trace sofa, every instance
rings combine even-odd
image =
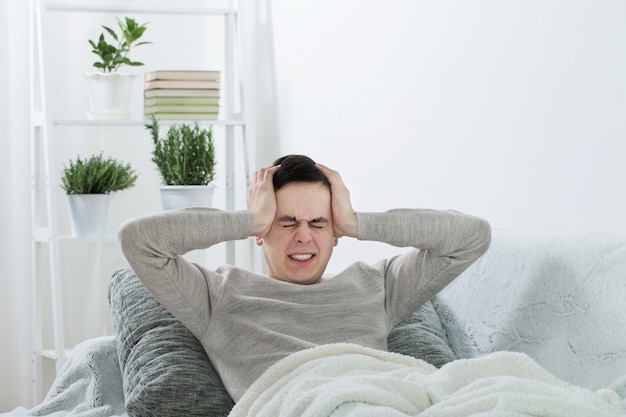
[[[396,327],[388,339],[389,350],[425,361],[437,368],[466,359],[486,357],[495,352],[523,352],[557,378],[573,385],[593,390],[608,388],[626,405],[626,303],[626,237],[602,233],[566,236],[495,230],[489,251],[433,299]],[[109,295],[115,335],[86,341],[79,345],[57,378],[44,402],[33,410],[18,409],[7,415],[63,415],[80,410],[91,416],[227,416],[233,404],[200,344],[186,329],[153,299],[129,268],[115,271],[110,282]]]
[[[607,387],[614,389],[624,398],[626,394],[626,267],[626,237],[602,233],[566,236],[505,231],[495,231],[491,247],[488,252],[435,298],[433,302],[452,350],[460,358],[481,356],[497,351],[515,351],[527,353],[546,369],[565,381],[592,389]]]

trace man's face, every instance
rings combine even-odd
[[[329,189],[320,183],[311,183],[293,182],[282,187],[276,193],[277,210],[275,219],[270,231],[265,237],[257,239],[257,243],[263,245],[265,259],[269,269],[270,277],[283,281],[301,284],[312,284],[318,282],[324,272],[332,253],[334,247],[337,243],[333,230],[331,206],[331,195]]]

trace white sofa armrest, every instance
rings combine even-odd
[[[622,397],[626,396],[626,299],[626,237],[599,233],[575,236],[554,236],[528,233],[495,231],[489,251],[435,298],[433,303],[440,317],[452,348],[459,357],[473,357],[504,350],[525,352],[555,375],[569,382],[592,389],[611,387],[619,392]]]

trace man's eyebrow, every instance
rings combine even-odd
[[[329,222],[327,221],[329,220],[322,216],[314,218],[310,220],[303,219],[299,220],[297,220],[295,216],[286,215],[279,217],[277,220],[278,222],[297,223],[301,221],[301,220],[305,220],[308,223],[320,223]]]
[[[278,222],[296,222],[296,220],[295,216],[284,215],[277,219]]]

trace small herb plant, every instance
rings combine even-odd
[[[136,43],[143,35],[147,27],[147,23],[143,24],[138,24],[133,18],[125,17],[124,21],[117,19],[121,34],[117,35],[115,31],[106,26],[102,26],[109,35],[113,38],[117,45],[109,44],[106,39],[104,33],[101,33],[97,42],[90,40],[88,41],[92,48],[92,52],[98,56],[100,60],[93,63],[93,66],[105,72],[114,72],[118,70],[121,65],[138,66],[144,65],[140,62],[132,61],[127,57],[131,49],[130,48],[151,43],[149,42],[142,42]]]
[[[130,164],[118,161],[110,157],[106,160],[101,153],[82,160],[78,155],[76,160],[70,160],[69,165],[64,165],[61,180],[61,188],[69,194],[103,194],[123,190],[133,186],[138,177],[137,172],[131,168]]]
[[[157,120],[153,118],[152,123],[145,126],[151,133],[154,144],[152,160],[155,163],[165,185],[207,185],[215,179],[215,168],[216,164],[215,151],[212,128],[201,129],[196,121],[193,126],[185,124],[179,126],[175,125],[170,127],[165,137],[159,139],[159,126]]]

